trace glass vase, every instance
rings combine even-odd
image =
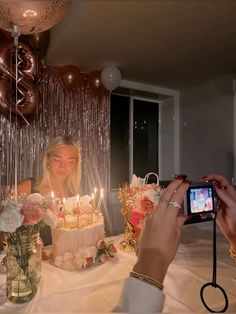
[[[37,286],[40,278],[41,270],[41,249],[39,233],[38,231],[35,231],[33,226],[28,226],[23,228],[22,227],[18,228],[16,232],[12,233],[6,233],[6,237],[5,237],[7,245],[6,252],[6,292],[8,300],[14,303],[24,303],[30,301],[35,295],[37,291]]]

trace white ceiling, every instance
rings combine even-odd
[[[184,89],[229,73],[236,73],[236,1],[220,0],[155,0],[74,0],[62,21],[51,29],[51,38],[45,61],[51,65],[65,65],[72,64],[77,65],[82,72],[90,72],[96,70],[101,70],[106,65],[114,64],[120,67],[123,79],[135,81],[175,89]]]

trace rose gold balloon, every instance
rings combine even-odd
[[[2,112],[7,113],[13,112],[13,113],[26,115],[31,113],[35,111],[39,102],[39,94],[35,85],[29,80],[28,80],[27,84],[27,88],[19,82],[17,88],[17,102],[16,99],[16,95],[15,82],[4,77],[0,78],[0,104]]]
[[[8,106],[8,100],[9,96],[8,92],[10,92],[10,85],[7,79],[3,76],[0,79],[0,112],[7,116],[8,113],[10,113],[10,108]]]
[[[37,61],[29,47],[25,44],[19,42],[18,57],[18,72],[16,73],[15,58],[15,49],[12,44],[5,41],[0,41],[0,72],[2,73],[2,77],[0,81],[0,101],[1,111],[5,113],[10,112],[18,114],[26,115],[35,111],[39,106],[39,101],[40,95],[35,82],[38,78],[37,73],[38,68]],[[18,75],[18,81],[16,86],[16,74]],[[17,93],[15,92],[17,87]]]
[[[31,50],[28,45],[27,45],[23,43],[19,43],[18,53],[19,63],[18,61],[18,66],[19,72],[25,75],[33,80],[35,80],[39,69],[40,65],[37,61],[36,57]],[[15,71],[15,66],[14,69]]]
[[[107,91],[103,85],[101,81],[101,72],[99,71],[94,71],[88,75],[88,84],[92,91],[96,94],[100,96],[105,93],[107,92]]]
[[[6,1],[0,1],[0,28],[12,32],[12,25],[18,25],[22,34],[31,34],[44,31],[49,29],[59,22],[63,17],[66,11],[69,7],[71,5],[71,1],[62,0],[44,1],[27,1],[21,0],[15,1],[10,0]]]
[[[74,65],[66,65],[68,66],[60,67],[59,66],[59,71],[62,77],[62,81],[65,88],[69,91],[70,91],[77,87],[81,84],[81,80],[82,76],[81,77],[80,71],[78,67]]]

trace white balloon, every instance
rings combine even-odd
[[[110,91],[111,91],[118,87],[120,83],[121,79],[121,73],[118,67],[116,66],[107,66],[102,70],[101,75],[101,80],[106,89],[107,89]]]

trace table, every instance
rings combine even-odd
[[[0,312],[21,312],[34,313],[41,312],[45,313],[49,312],[66,313],[74,312],[81,313],[91,313],[96,312],[105,313],[109,313],[116,304],[118,300],[124,281],[136,260],[135,253],[125,253],[118,250],[117,256],[112,260],[104,264],[78,272],[69,272],[61,270],[51,265],[47,262],[43,262],[42,272],[42,276],[36,296],[31,302],[21,305],[12,304],[4,299],[4,297],[0,298]],[[164,308],[164,312],[172,313],[195,312],[207,312],[201,302],[199,295],[200,288],[205,283],[211,281],[212,277],[212,235],[211,226],[207,223],[203,223],[198,225],[184,226],[183,238],[176,257],[170,266],[164,284],[164,291],[166,295],[166,300]],[[236,282],[233,277],[236,277],[236,265],[233,260],[229,257],[228,249],[228,245],[223,237],[219,233],[217,237],[218,261],[217,282],[224,288],[227,293],[229,301],[229,312],[236,312]],[[206,294],[210,305],[215,305],[219,304],[222,308],[223,300],[221,296],[217,295],[215,289]],[[123,239],[123,235],[113,237],[116,245]],[[5,277],[2,273],[0,276],[0,285],[4,284]]]

